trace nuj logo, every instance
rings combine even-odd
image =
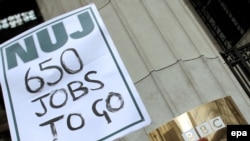
[[[84,37],[92,32],[94,28],[94,24],[89,12],[87,11],[83,13],[82,13],[77,16],[82,29],[80,29],[77,31],[72,33],[68,33],[66,29],[66,25],[62,22],[57,23],[51,26],[52,32],[54,34],[49,34],[48,27],[39,31],[34,34],[30,36],[28,36],[23,39],[25,45],[21,45],[19,42],[15,42],[15,43],[5,48],[7,64],[9,70],[18,66],[18,59],[22,59],[22,62],[26,63],[35,59],[40,58],[36,49],[40,47],[41,50],[46,53],[52,52],[64,46],[67,42],[69,38],[74,39],[80,39]],[[35,45],[34,37],[35,35],[37,39],[40,45],[36,44]],[[55,36],[54,37],[56,41],[51,41],[51,36]]]
[[[182,136],[183,137],[185,141],[197,141],[200,137],[204,137],[209,135],[210,134],[215,132],[220,129],[225,127],[225,125],[223,121],[219,115],[218,117],[216,117],[195,127],[195,129],[193,128],[183,133]]]

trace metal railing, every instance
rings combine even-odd
[[[241,85],[248,95],[250,98],[250,44],[245,45],[240,47],[231,48],[230,50],[228,50],[221,54],[223,57],[225,61],[237,79]]]
[[[250,27],[250,23],[249,20],[246,20],[248,16],[246,14],[249,9],[249,4],[246,0],[236,3],[238,4],[234,7],[236,1],[220,0],[190,0],[190,2],[203,21],[206,26],[220,46],[223,53],[221,53],[225,61],[247,94],[250,98],[250,44],[244,45],[245,46],[236,47],[236,45]]]

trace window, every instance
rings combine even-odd
[[[199,15],[206,26],[220,46],[222,51],[221,54],[225,61],[236,77],[250,98],[250,39],[248,40],[249,42],[241,46],[237,46],[237,43],[242,39],[245,34],[250,34],[249,30],[250,24],[250,0],[194,0],[190,0],[192,5]]]

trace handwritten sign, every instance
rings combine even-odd
[[[17,141],[70,141],[80,141],[113,140],[145,126],[150,123],[150,119],[142,102],[130,78],[102,21],[94,4],[92,4],[55,18],[34,28],[33,28],[1,45],[1,80],[11,133],[12,140]]]

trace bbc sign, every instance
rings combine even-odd
[[[250,132],[250,126],[238,126],[241,125],[246,125],[248,124],[242,113],[239,110],[236,104],[230,96],[227,96],[196,107],[178,116],[172,120],[153,131],[149,134],[149,138],[154,141],[161,141],[161,139],[172,141],[172,140],[177,141],[195,141],[199,140],[218,141],[223,141],[227,139],[229,141],[246,141],[242,139],[248,138],[248,132]]]
[[[42,17],[38,6],[35,0],[27,0],[23,1],[17,0],[0,0],[0,44],[21,33],[43,22],[43,18]]]
[[[207,122],[205,122],[195,127],[197,129],[195,130],[196,129],[191,129],[188,131],[183,133],[182,135],[185,141],[196,141],[201,137],[205,137],[225,127],[225,125],[223,121],[219,115],[218,117],[216,117],[212,119]]]

